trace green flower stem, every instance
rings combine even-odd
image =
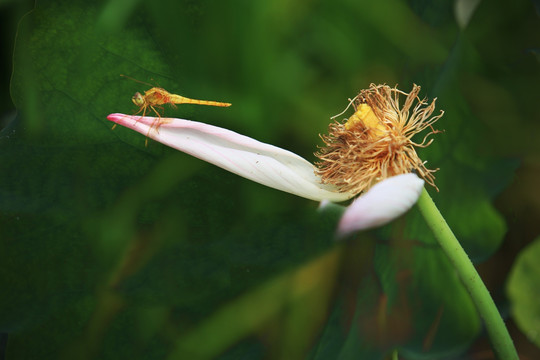
[[[462,282],[470,294],[472,299],[475,304],[480,315],[484,322],[492,343],[496,356],[502,360],[519,360],[518,356],[512,340],[495,304],[488,291],[471,261],[427,192],[424,188],[417,204],[428,225],[433,232],[438,242],[454,266]]]

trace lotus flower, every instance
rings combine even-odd
[[[344,123],[336,122],[331,124],[329,135],[323,137],[326,147],[321,148],[317,155],[321,161],[314,164],[287,150],[267,144],[229,130],[199,122],[173,118],[135,116],[115,113],[108,116],[109,120],[143,134],[154,140],[213,164],[258,183],[315,201],[328,202],[342,202],[357,197],[345,210],[337,229],[338,236],[344,237],[354,232],[383,225],[407,212],[418,200],[425,181],[433,185],[433,170],[427,170],[416,154],[414,147],[430,145],[431,141],[418,144],[411,141],[412,136],[428,127],[443,114],[429,118],[434,108],[434,101],[429,106],[417,97],[419,87],[415,86],[410,94],[382,85],[372,85],[369,90],[364,90],[351,101],[356,112]],[[399,109],[399,95],[407,95],[403,108]],[[410,116],[409,111],[415,100],[419,101]],[[423,179],[410,171],[416,171]],[[437,132],[433,129],[428,135]]]

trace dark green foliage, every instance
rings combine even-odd
[[[416,209],[387,226],[336,245],[334,231],[343,207],[337,206],[318,212],[315,203],[255,184],[152,141],[146,148],[144,136],[106,121],[108,113],[136,111],[130,99],[134,92],[147,90],[149,86],[120,77],[120,73],[186,96],[234,103],[227,109],[183,105],[164,114],[211,123],[293,151],[311,160],[331,115],[339,113],[358,90],[374,83],[398,84],[407,92],[415,82],[422,86],[422,95],[439,98],[437,107],[446,113],[435,127],[445,131],[421,155],[431,168],[440,168],[436,182],[441,192],[429,191],[473,260],[485,260],[499,248],[506,230],[505,221],[492,204],[494,197],[508,185],[518,162],[499,150],[505,134],[498,113],[487,119],[489,99],[507,99],[506,125],[533,111],[521,105],[524,97],[504,97],[520,86],[519,77],[489,75],[514,61],[523,62],[522,73],[531,67],[529,57],[515,53],[504,59],[488,56],[494,49],[478,39],[493,28],[474,22],[463,32],[447,12],[451,2],[440,1],[426,8],[423,1],[210,1],[41,1],[20,22],[16,39],[11,94],[18,114],[0,134],[0,332],[9,333],[6,359],[252,359],[256,358],[383,359],[396,348],[403,359],[438,358],[463,353],[479,334],[482,327],[471,300]],[[498,13],[482,3],[478,15]],[[529,14],[516,4],[515,13],[524,17]]]

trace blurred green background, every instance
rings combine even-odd
[[[0,349],[6,359],[388,359],[396,350],[400,359],[493,359],[485,332],[470,299],[416,209],[388,226],[361,234],[344,243],[335,243],[333,233],[342,207],[318,213],[316,203],[255,184],[150,140],[146,148],[144,136],[106,121],[109,112],[135,113],[130,97],[148,86],[120,77],[120,73],[188,97],[230,102],[234,105],[228,109],[183,105],[165,114],[221,126],[292,151],[311,161],[332,116],[341,112],[358,91],[372,83],[385,83],[409,92],[414,82],[422,87],[421,96],[437,97],[437,108],[445,111],[433,145],[419,152],[430,168],[439,168],[436,182],[440,192],[428,189],[477,267],[500,308],[523,359],[540,358],[540,271],[538,267],[540,223],[540,132],[539,1],[504,2],[465,0],[217,1],[57,0],[32,2],[0,0],[3,56],[0,107]]]

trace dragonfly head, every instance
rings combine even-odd
[[[145,105],[145,100],[142,94],[138,92],[136,92],[132,98],[132,102],[136,105],[140,107]]]

